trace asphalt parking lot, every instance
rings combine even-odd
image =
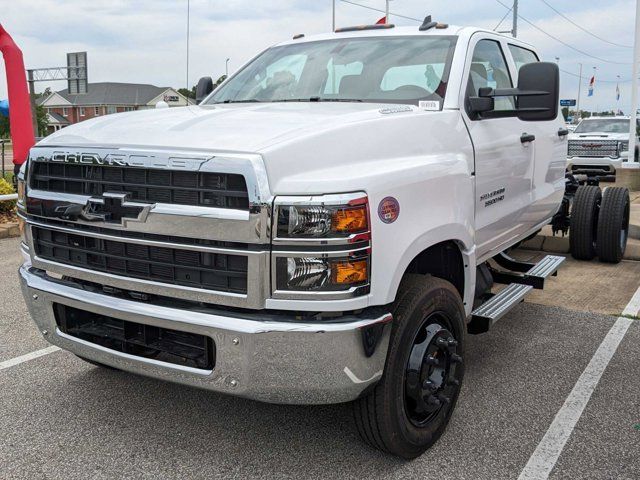
[[[624,262],[601,276],[588,272],[601,270],[598,263],[583,265],[568,261],[566,269],[550,282],[546,306],[539,303],[545,294],[536,294],[498,323],[488,334],[469,337],[466,355],[467,374],[459,402],[448,430],[436,446],[412,463],[382,455],[361,443],[352,424],[348,405],[314,407],[276,406],[239,399],[91,366],[66,352],[59,351],[0,370],[0,478],[422,478],[491,479],[519,477],[556,416],[638,286],[640,262]],[[551,478],[597,478],[638,479],[640,474],[640,321],[633,320],[584,409],[551,473]],[[0,363],[48,346],[30,321],[20,295],[16,271],[20,262],[17,238],[0,242]],[[566,289],[567,280],[573,282],[578,298]]]

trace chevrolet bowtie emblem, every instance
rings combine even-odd
[[[118,223],[125,227],[127,222],[144,222],[152,206],[152,204],[129,201],[129,194],[125,193],[105,192],[101,197],[91,197],[85,205],[72,204],[67,206],[57,207],[56,211],[62,219],[69,220],[101,221],[107,223]]]

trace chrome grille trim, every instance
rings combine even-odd
[[[27,222],[26,236],[33,267],[53,273],[122,289],[198,302],[242,308],[262,309],[270,293],[270,275],[269,252],[271,229],[271,208],[273,197],[270,191],[262,158],[254,154],[222,154],[189,150],[179,151],[122,148],[103,146],[55,146],[43,145],[32,148],[28,162],[49,161],[54,154],[62,152],[98,152],[102,155],[113,155],[118,158],[133,158],[130,166],[242,175],[247,183],[248,210],[158,203],[152,205],[145,220],[113,223],[102,220],[90,221],[81,218],[61,220],[51,213],[57,208],[72,205],[85,206],[92,196],[53,192],[28,188],[25,205],[21,207],[21,216]],[[66,264],[38,257],[34,245],[31,226],[40,226],[47,229],[64,231],[72,234],[126,243],[243,256],[247,258],[247,294],[225,292],[134,278]],[[193,242],[187,243],[190,239],[248,245],[246,249],[202,245]],[[167,242],[139,237],[144,234],[167,236],[177,241]],[[99,232],[86,228],[74,228],[74,224],[100,228]],[[62,225],[52,225],[48,218],[59,220]],[[117,235],[109,235],[109,231],[118,231]],[[179,242],[179,238],[185,238],[185,244]]]
[[[618,147],[618,141],[614,140],[577,140],[573,139],[568,141],[568,156],[593,157],[608,157],[615,158],[619,156]],[[594,145],[594,147],[587,147],[590,145]]]

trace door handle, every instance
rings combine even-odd
[[[560,128],[557,133],[558,136],[561,137],[567,136],[569,134],[569,130],[565,128]]]
[[[523,133],[520,138],[521,143],[525,143],[532,142],[535,140],[535,135],[531,134]]]

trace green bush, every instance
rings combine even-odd
[[[4,195],[16,193],[13,188],[12,185],[3,178],[0,178],[0,195]],[[8,213],[14,210],[16,206],[16,201],[14,200],[12,201],[0,201],[0,213]]]

